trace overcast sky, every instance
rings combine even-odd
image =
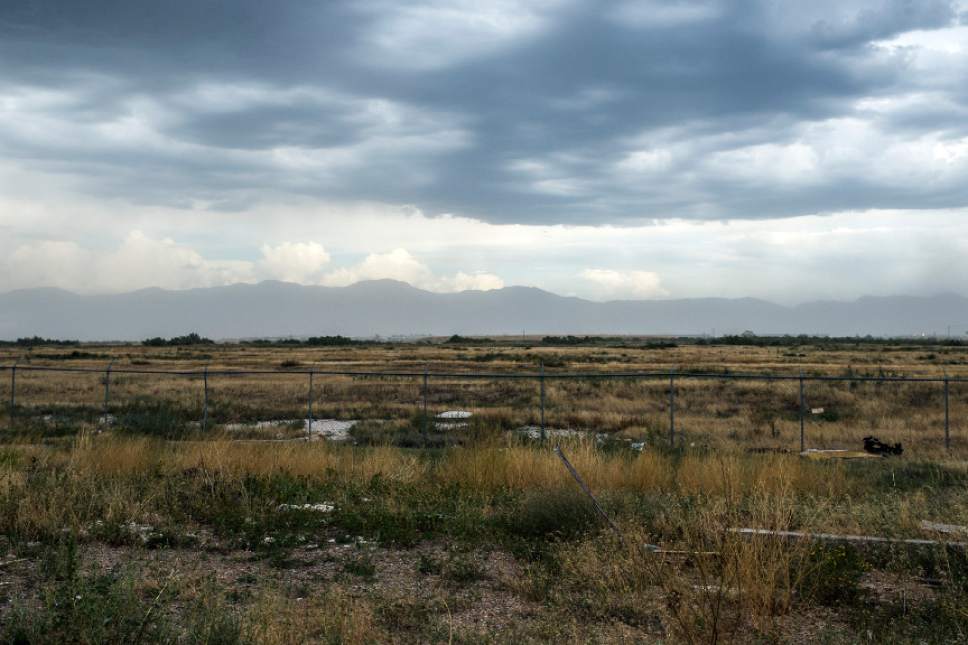
[[[968,2],[795,0],[712,2],[444,1],[168,0],[5,0],[0,3],[0,290],[52,285],[82,292],[113,292],[152,286],[183,288],[273,279],[331,286],[390,276],[436,292],[523,284],[595,299],[753,295],[781,302],[907,293],[968,292]]]

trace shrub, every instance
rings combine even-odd
[[[452,581],[461,584],[465,584],[483,579],[486,573],[479,563],[473,560],[471,556],[463,555],[454,555],[448,562],[444,572],[446,577]]]
[[[183,414],[167,402],[147,399],[135,401],[117,414],[116,420],[120,431],[170,439],[182,437],[185,433],[186,427],[186,420]]]
[[[344,564],[344,571],[363,578],[373,578],[376,573],[376,568],[371,558],[367,555],[363,555],[349,560]]]
[[[504,515],[501,520],[502,528],[513,536],[532,539],[571,539],[579,536],[598,524],[598,519],[590,502],[577,491],[566,489],[557,489],[527,493],[519,504]]]
[[[432,556],[427,554],[420,554],[418,561],[417,568],[418,572],[424,575],[439,575],[442,573],[443,569],[441,562]]]
[[[805,599],[827,605],[833,605],[856,600],[860,594],[859,581],[869,567],[856,548],[847,544],[827,545],[817,544],[810,549],[803,561],[799,563],[800,571],[793,574],[797,582],[797,592]]]

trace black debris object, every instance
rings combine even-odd
[[[882,455],[901,455],[903,452],[903,448],[900,442],[893,444],[885,443],[873,436],[868,436],[863,438],[864,444],[864,449],[867,453]]]

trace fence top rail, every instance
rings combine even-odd
[[[951,383],[968,382],[968,377],[942,376],[893,376],[802,374],[786,374],[727,372],[722,373],[679,371],[594,372],[447,372],[398,370],[394,371],[367,371],[304,369],[258,369],[250,370],[216,369],[165,370],[118,367],[110,367],[111,374],[165,375],[190,377],[215,376],[267,376],[300,375],[367,377],[397,377],[414,378],[421,377],[467,379],[570,380],[579,379],[666,379],[673,377],[682,379],[784,381],[879,382],[896,382]],[[0,370],[72,373],[106,373],[109,367],[59,366],[21,364],[0,366]]]

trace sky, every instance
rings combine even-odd
[[[861,0],[683,2],[554,0],[476,1],[141,0],[6,0],[0,4],[0,291],[51,285],[82,293],[111,293],[156,286],[174,290],[272,279],[337,287],[368,279],[392,278],[440,292],[525,285],[597,300],[627,298],[758,297],[784,303],[874,295],[968,293],[968,2]]]

